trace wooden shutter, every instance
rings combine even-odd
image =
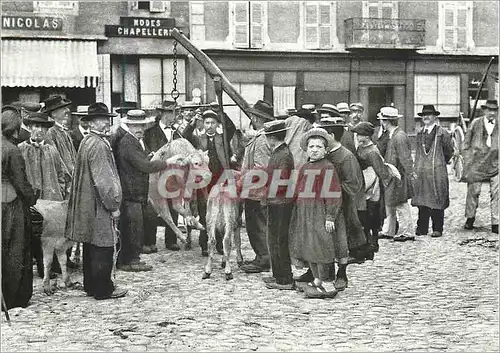
[[[260,2],[250,2],[251,6],[251,37],[250,35],[251,42],[251,48],[263,48],[263,26],[264,22],[263,17],[264,16],[263,9],[263,4]]]
[[[332,26],[331,9],[331,4],[320,4],[319,7],[319,48],[332,48],[331,37]]]
[[[444,19],[444,48],[449,49],[454,49],[455,47],[455,13],[454,9],[450,8],[445,8],[444,13],[445,18]]]
[[[280,111],[286,109],[295,108],[295,86],[273,86],[273,102],[274,112],[276,116]]]
[[[249,48],[249,2],[234,2],[234,46],[240,48]]]
[[[193,1],[189,2],[190,8],[190,24],[191,28],[190,35],[190,39],[197,41],[205,41],[205,37],[204,2],[202,1]]]
[[[305,44],[306,48],[313,49],[318,48],[319,37],[318,28],[318,4],[312,4],[304,3],[304,12],[305,34]]]

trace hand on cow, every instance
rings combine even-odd
[[[231,164],[232,163],[236,163],[237,161],[237,156],[233,154],[230,159]]]
[[[335,229],[334,222],[330,221],[326,221],[325,224],[326,231],[329,233],[332,233]]]
[[[111,215],[112,218],[114,219],[118,219],[120,215],[120,211],[118,210],[114,211],[113,211]]]

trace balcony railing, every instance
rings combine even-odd
[[[345,19],[345,45],[346,49],[399,49],[413,50],[422,49],[425,47],[425,20],[403,19],[356,18]]]

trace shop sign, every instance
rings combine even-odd
[[[61,31],[63,26],[63,22],[62,18],[54,17],[23,16],[7,16],[3,15],[2,18],[2,29],[17,30],[40,30],[57,31]]]
[[[171,31],[175,26],[175,19],[171,18],[154,18],[132,17],[120,17],[120,25],[105,25],[105,35],[109,37],[134,37],[157,38],[171,38]]]

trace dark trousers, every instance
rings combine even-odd
[[[267,239],[273,276],[278,284],[290,284],[293,282],[293,278],[289,253],[288,241],[289,235],[289,228],[293,204],[287,203],[285,204],[269,204],[267,207],[267,217],[268,221],[267,226]]]
[[[144,214],[145,204],[139,202],[135,202],[127,200],[123,201],[121,206],[120,227],[121,248],[119,255],[119,262],[122,264],[138,263],[140,259],[140,254],[142,246],[144,242]]]
[[[432,227],[433,231],[443,232],[444,218],[444,210],[438,209],[432,209],[428,207],[424,206],[419,206],[418,218],[417,223],[417,231],[421,234],[427,234],[429,226],[429,219],[432,219]]]
[[[163,219],[159,218],[158,217],[158,221],[157,225],[160,225],[165,227],[165,247],[168,248],[175,244],[177,244],[177,237],[174,232],[166,223]],[[167,200],[169,206],[173,222],[177,225],[178,219],[178,214],[173,208],[171,200]]]
[[[83,243],[83,278],[84,290],[89,294],[96,297],[105,297],[110,295],[114,290],[114,285],[111,279],[113,264],[113,247],[98,247],[89,243]]]
[[[204,191],[197,189],[197,204],[200,223],[205,227],[205,230],[201,230],[199,234],[199,245],[202,250],[208,250],[208,234],[206,230],[207,228],[206,218],[207,206],[207,197]],[[216,229],[216,250],[219,252],[223,251],[223,245],[222,241],[223,235]]]
[[[144,206],[143,210],[144,230],[144,245],[149,246],[156,245],[157,238],[156,237],[157,227],[160,223],[159,218],[162,222],[164,220],[160,219],[152,207],[149,203]]]
[[[365,235],[370,234],[370,230],[372,235],[376,235],[380,231],[382,226],[383,220],[380,214],[380,202],[376,202],[367,200],[367,211],[358,211],[358,215],[361,222],[365,231]]]
[[[261,205],[260,201],[256,201],[247,199],[245,201],[245,210],[246,228],[250,243],[256,255],[256,260],[265,263],[269,262],[269,253],[267,245],[267,216],[266,207]]]

